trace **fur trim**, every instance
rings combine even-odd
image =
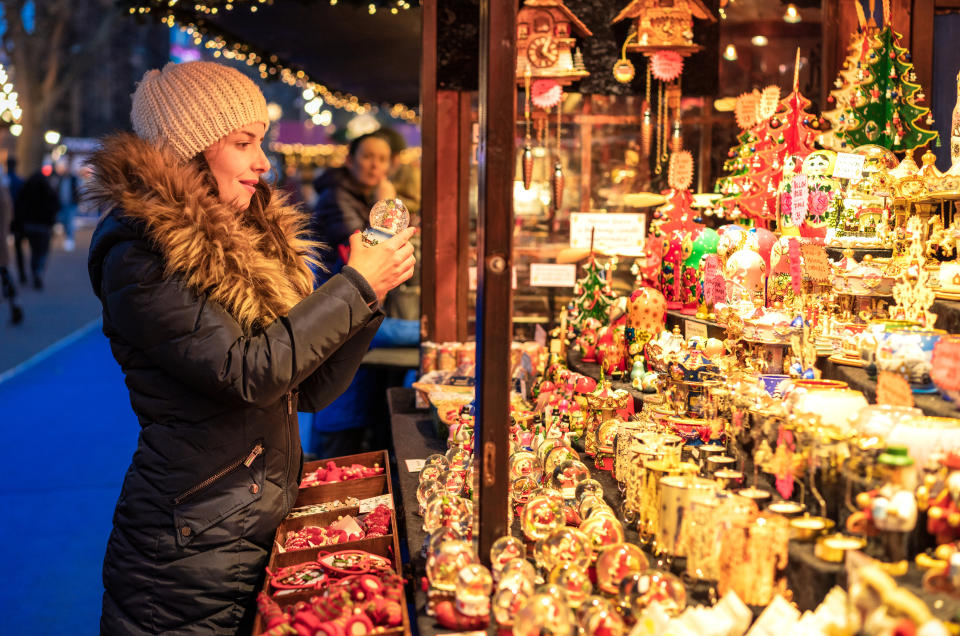
[[[314,277],[310,268],[320,244],[305,237],[307,217],[276,191],[271,191],[270,201],[260,215],[251,208],[241,215],[213,195],[205,181],[206,177],[194,163],[180,161],[169,150],[158,148],[128,132],[106,138],[90,161],[94,173],[88,195],[92,201],[106,210],[119,208],[125,216],[145,223],[147,240],[165,259],[165,277],[181,277],[191,289],[219,303],[247,330],[268,325],[312,292]]]

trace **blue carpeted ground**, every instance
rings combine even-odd
[[[0,375],[0,420],[2,427],[3,487],[0,491],[0,543],[5,571],[0,578],[0,598],[2,634],[97,634],[102,590],[100,570],[114,507],[123,476],[136,445],[138,430],[123,378],[97,322],[11,372]]]

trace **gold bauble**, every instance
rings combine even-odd
[[[947,520],[948,524],[953,527],[957,527],[960,526],[960,512],[953,512],[948,515]]]
[[[928,517],[933,520],[938,520],[943,517],[944,512],[942,508],[938,506],[931,506],[928,512]]]
[[[857,506],[862,509],[870,507],[872,498],[867,492],[863,492],[857,495],[856,500]]]

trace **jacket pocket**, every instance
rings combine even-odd
[[[265,475],[264,446],[262,440],[258,440],[247,453],[222,467],[210,476],[174,497],[174,522],[178,545],[182,547],[189,545],[200,535],[224,519],[261,498]]]

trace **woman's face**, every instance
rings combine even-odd
[[[261,147],[267,127],[261,122],[246,125],[236,130],[203,151],[204,156],[217,182],[220,200],[239,210],[244,210],[249,206],[260,177],[269,170],[270,164]]]
[[[347,156],[347,165],[355,179],[363,186],[369,188],[375,188],[385,179],[390,165],[391,156],[389,144],[385,140],[375,137],[371,137],[362,141],[357,148],[355,154]]]

